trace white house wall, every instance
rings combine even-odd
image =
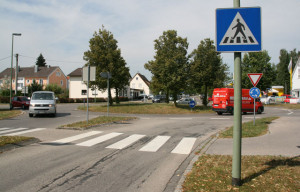
[[[300,88],[300,57],[294,69],[292,79],[292,91],[294,96],[299,97],[300,95],[299,96]]]
[[[133,89],[138,89],[144,91],[144,94],[149,95],[150,93],[150,88],[148,86],[138,74],[137,75],[136,74],[132,80],[131,80],[130,84],[130,88]]]
[[[69,84],[69,98],[85,98],[88,96],[82,94],[82,90],[87,90],[87,88],[86,84],[82,81],[82,77],[70,77]],[[96,90],[97,96],[93,95],[93,92],[96,92],[94,91],[92,91],[90,87],[89,92],[89,98],[107,98],[108,94],[107,95],[107,91],[101,92],[103,91]],[[113,97],[115,97],[115,93],[114,89],[111,89],[112,98]]]

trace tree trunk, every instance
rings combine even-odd
[[[207,97],[207,86],[205,83],[204,88],[204,97],[202,102],[204,106],[207,106],[208,102]]]
[[[116,104],[120,104],[119,95],[119,89],[117,88],[115,89],[116,93]]]

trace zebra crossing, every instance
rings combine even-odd
[[[44,130],[46,128],[36,128],[32,129],[26,128],[0,128],[0,136],[13,136],[20,135],[33,132],[38,131]]]
[[[124,133],[114,132],[108,133],[104,133],[101,131],[91,131],[86,133],[85,133],[65,138],[49,142],[49,144],[59,145],[70,144],[71,142],[75,142],[74,145],[84,147],[91,147],[101,143],[103,143],[119,136],[124,135]],[[171,136],[158,135],[151,140],[137,151],[144,152],[156,152],[164,146],[171,138]],[[176,154],[182,154],[186,155],[190,154],[197,139],[193,137],[183,137],[173,150],[172,149],[171,153]],[[110,149],[115,149],[120,150],[132,145],[137,142],[143,138],[147,135],[137,134],[132,134],[112,144],[105,147],[105,148]],[[88,139],[88,140],[82,142],[76,143],[77,140]],[[90,137],[95,136],[92,138]]]
[[[132,145],[137,142],[143,138],[147,135],[137,134],[127,135],[123,133],[115,132],[111,132],[105,133],[102,131],[91,131],[87,132],[68,137],[57,140],[51,141],[45,143],[56,145],[62,145],[66,144],[81,147],[91,147],[105,142],[123,135],[123,137],[116,142],[112,144],[105,147],[107,149],[113,149],[120,150]],[[172,136],[161,135],[156,136],[148,142],[143,145],[138,151],[143,152],[158,152],[168,141],[172,140]],[[183,137],[174,148],[170,150],[170,153],[175,154],[182,154],[186,155],[190,154],[197,139],[198,138],[192,137]],[[36,128],[32,129],[26,128],[0,128],[0,136],[11,136],[20,135],[33,132],[45,130],[47,128]]]

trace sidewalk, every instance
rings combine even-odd
[[[259,137],[247,138],[242,138],[242,155],[272,155],[279,156],[277,155],[286,156],[300,156],[300,117],[294,116],[294,117],[291,116],[287,117],[281,117],[272,122],[269,126],[269,133],[265,135]],[[231,155],[233,150],[233,139],[218,139],[207,149],[206,154]]]

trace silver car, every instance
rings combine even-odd
[[[48,114],[53,116],[54,118],[56,115],[56,102],[57,98],[55,98],[54,92],[48,91],[37,91],[33,93],[30,101],[29,112],[29,117],[33,117],[33,115],[42,114]]]

